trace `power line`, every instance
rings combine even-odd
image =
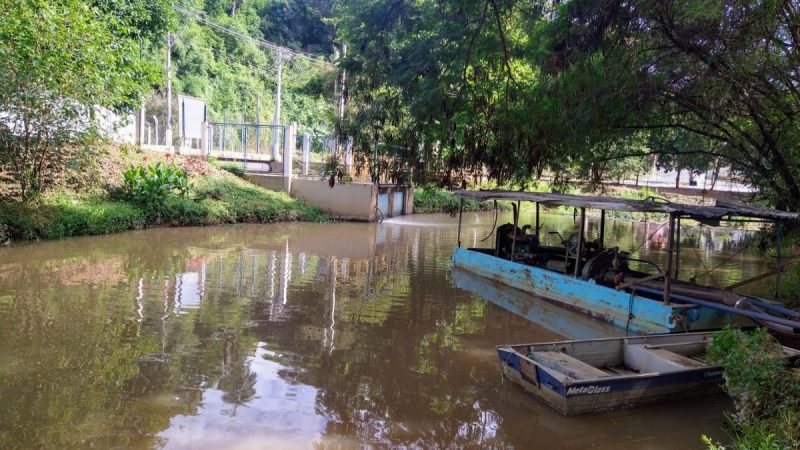
[[[207,17],[204,13],[191,10],[173,3],[173,9],[178,13],[186,17],[191,18],[218,31],[240,39],[244,40],[272,51],[278,54],[305,59],[313,63],[322,65],[328,67],[333,67],[331,63],[327,62],[312,54],[296,51],[270,42],[262,39],[252,37],[248,35],[217,23]]]

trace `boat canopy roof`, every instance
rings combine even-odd
[[[561,205],[594,209],[635,212],[672,213],[704,222],[724,220],[739,217],[764,219],[774,221],[798,221],[798,213],[781,211],[777,210],[740,204],[717,201],[715,206],[681,204],[670,202],[664,199],[650,198],[643,200],[637,200],[608,197],[550,193],[495,190],[460,190],[453,192],[457,197],[481,201],[495,200],[536,202],[546,206],[557,206]]]

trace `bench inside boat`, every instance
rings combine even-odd
[[[588,380],[619,376],[664,373],[695,369],[707,367],[704,357],[708,346],[712,339],[711,333],[692,333],[680,335],[648,336],[576,342],[566,342],[547,344],[535,344],[526,346],[524,354],[533,361],[559,375],[564,380]]]

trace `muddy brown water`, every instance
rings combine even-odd
[[[256,225],[152,230],[23,245],[0,250],[0,448],[389,448],[651,449],[702,448],[701,434],[725,440],[723,413],[731,406],[723,395],[572,418],[562,417],[502,380],[493,348],[499,344],[619,333],[544,304],[512,313],[503,289],[467,280],[450,269],[450,255],[456,243],[456,221],[444,214],[406,218],[382,225],[353,223]],[[724,262],[709,280],[720,283],[763,270],[763,261],[755,251],[736,252],[749,238],[750,232],[686,229],[692,251],[684,251],[682,270],[689,276]],[[609,237],[623,248],[640,246],[640,256],[663,258],[663,237],[653,234],[657,226],[621,221],[609,223]],[[495,220],[491,213],[466,214],[462,238],[465,245],[479,244]],[[545,216],[544,230],[567,232],[574,227],[571,217]],[[651,244],[640,245],[652,233]]]

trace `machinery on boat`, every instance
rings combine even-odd
[[[776,270],[722,289],[677,279],[680,248],[680,219],[692,219],[708,225],[718,225],[722,222],[775,222],[780,249],[780,224],[798,220],[798,214],[756,207],[718,202],[716,206],[689,205],[673,203],[658,199],[632,200],[606,197],[510,191],[462,191],[454,193],[463,199],[514,201],[514,222],[496,226],[494,244],[491,248],[462,248],[461,243],[461,214],[459,214],[459,244],[453,255],[454,266],[577,310],[607,322],[630,333],[665,333],[717,329],[729,324],[752,326],[756,323],[766,326],[786,344],[800,346],[800,314],[772,301],[736,293],[732,290],[754,280],[781,273],[790,261],[778,254]],[[664,268],[655,262],[639,260],[616,247],[605,247],[605,216],[607,210],[637,212],[663,213],[667,215],[667,260]],[[560,236],[561,246],[542,245],[539,217],[540,206],[571,206],[579,210],[579,224],[577,232],[567,236]],[[586,209],[600,209],[599,237],[591,242],[586,239]],[[536,223],[519,226],[518,206],[520,201],[534,202],[536,206]]]

